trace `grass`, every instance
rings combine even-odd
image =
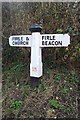
[[[64,86],[61,91],[63,94],[68,94],[70,90],[69,87]]]
[[[34,91],[37,93],[42,92],[46,92],[44,91],[48,90],[48,86],[44,81],[40,81],[42,82],[36,87],[35,87]]]
[[[22,108],[27,109],[32,112],[29,113],[33,113],[32,117],[34,117],[34,114],[41,114],[37,109],[42,109],[44,114],[42,115],[45,116],[46,114],[46,110],[44,110],[40,107],[45,107],[45,104],[42,104],[42,102],[45,103],[47,108],[45,109],[53,109],[58,110],[59,113],[55,113],[56,115],[60,113],[59,117],[60,115],[60,118],[62,114],[65,116],[69,115],[68,116],[68,117],[73,116],[71,117],[75,116],[76,107],[76,100],[77,84],[79,81],[78,75],[76,74],[75,70],[71,70],[71,71],[65,67],[64,66],[60,68],[58,67],[52,69],[48,68],[48,69],[45,68],[43,77],[41,78],[41,82],[34,88],[32,89],[28,81],[27,81],[29,78],[26,67],[28,65],[21,63],[19,64],[15,63],[8,67],[9,68],[4,69],[3,74],[4,74],[3,79],[3,90],[4,102],[3,100],[4,117],[5,115],[10,113],[10,111],[15,114],[16,117],[18,113]],[[35,103],[35,111],[31,109],[34,109],[30,107],[33,104],[34,107],[34,103],[36,100],[37,99],[38,99],[36,103]],[[32,104],[33,99],[31,98],[32,94],[34,97],[34,102]],[[24,108],[25,105],[26,107],[27,102],[29,102],[31,103],[27,105],[27,108]],[[15,95],[13,93],[12,97],[10,97],[13,91],[14,91]],[[18,93],[19,97],[18,99],[14,96],[17,96]],[[47,98],[45,99],[42,98],[46,95]],[[37,107],[36,105],[38,102],[39,106],[38,104],[38,108],[36,108]],[[28,113],[28,117],[32,115]],[[56,99],[56,96],[58,96],[58,99]],[[40,103],[39,103],[40,101],[41,100],[43,101]],[[26,79],[26,81],[22,81],[25,79]],[[6,102],[6,105],[4,107],[5,103]],[[13,111],[16,110],[16,112]],[[26,112],[25,114],[27,114]],[[50,97],[51,96],[53,97]],[[40,96],[40,99],[39,98]]]
[[[62,77],[61,79],[61,75],[62,74],[58,73],[52,77],[54,78],[56,82],[59,81],[57,82],[61,81]]]

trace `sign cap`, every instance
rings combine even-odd
[[[32,32],[41,32],[42,28],[39,24],[33,24],[30,28],[29,30]]]

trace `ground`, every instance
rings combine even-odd
[[[11,65],[6,68],[4,66],[3,73],[3,114],[3,118],[39,118],[43,117],[48,118],[77,118],[78,116],[78,100],[77,102],[78,96],[78,80],[79,82],[78,74],[74,68],[71,68],[71,69],[67,66],[62,64],[55,67],[56,66],[51,66],[47,67],[44,65],[43,75],[42,77],[38,79],[29,77],[29,65],[21,63],[16,63]]]

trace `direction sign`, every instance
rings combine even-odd
[[[9,44],[10,46],[19,47],[31,47],[31,56],[30,71],[30,76],[33,77],[38,77],[38,78],[42,76],[43,73],[42,68],[43,70],[42,55],[42,47],[67,47],[70,43],[70,36],[67,34],[42,34],[42,35],[40,34],[41,30],[42,29],[40,25],[36,24],[34,25],[32,25],[30,29],[30,30],[32,33],[32,35],[18,35],[10,36],[9,40]]]
[[[31,36],[32,35],[16,35],[14,36],[10,36],[9,39],[9,44],[10,46],[21,47],[31,47],[31,38],[30,40]]]
[[[41,39],[41,47],[65,47],[69,45],[70,43],[70,36],[67,34],[42,34],[41,37],[42,41]]]

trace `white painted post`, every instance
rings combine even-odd
[[[21,47],[31,47],[31,56],[30,71],[30,77],[34,77],[38,78],[42,76],[42,70],[43,72],[42,67],[43,69],[42,65],[43,67],[42,62],[42,55],[41,51],[42,53],[41,48],[44,47],[67,47],[70,43],[70,36],[67,34],[43,34],[41,35],[40,33],[42,29],[42,27],[40,25],[36,24],[35,24],[31,26],[30,30],[32,33],[32,35],[20,35],[10,36],[9,38],[9,42],[10,46]]]
[[[40,30],[41,32],[41,26],[40,26],[36,24],[36,25],[31,26],[30,31],[32,32],[31,41],[32,39],[31,44],[31,57],[30,70],[30,76],[33,77],[41,77],[42,75],[42,57],[40,44],[41,40]]]

